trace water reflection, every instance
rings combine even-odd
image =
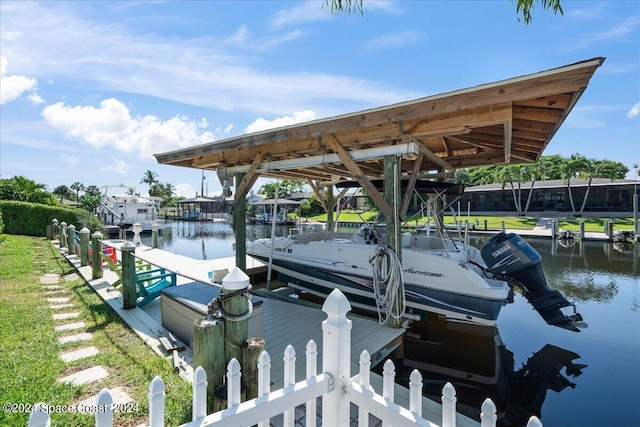
[[[439,402],[443,385],[449,381],[456,389],[458,411],[479,421],[480,407],[487,396],[496,404],[499,426],[525,426],[531,414],[541,417],[541,411],[548,389],[558,393],[568,387],[575,388],[576,384],[566,377],[578,377],[587,365],[574,363],[580,356],[576,353],[548,343],[532,354],[519,370],[515,369],[514,355],[503,342],[497,328],[440,321],[415,323],[406,335],[403,344],[403,358],[394,361],[402,384],[408,387],[409,375],[413,369],[418,369],[423,377],[423,395]]]

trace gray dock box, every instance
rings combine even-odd
[[[197,282],[170,287],[163,290],[161,294],[161,316],[162,326],[173,334],[189,347],[193,339],[194,321],[207,316],[207,306],[211,300],[219,295],[221,288]],[[248,337],[264,337],[263,314],[262,300],[252,297],[253,311],[249,321],[248,330]]]

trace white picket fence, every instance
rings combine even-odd
[[[261,354],[258,361],[258,397],[241,403],[241,376],[240,365],[235,358],[227,364],[227,393],[228,409],[206,416],[207,398],[207,383],[205,370],[200,367],[195,369],[193,377],[193,421],[180,427],[231,427],[257,425],[261,427],[268,427],[270,419],[282,415],[282,426],[295,427],[295,408],[304,404],[307,427],[317,427],[317,398],[321,397],[321,424],[325,426],[344,426],[355,425],[350,418],[350,405],[354,404],[358,408],[357,427],[369,426],[370,415],[382,421],[382,426],[438,426],[422,418],[422,377],[417,369],[410,374],[410,401],[408,410],[394,403],[395,367],[391,359],[384,363],[382,395],[376,393],[370,383],[370,355],[366,350],[361,353],[359,364],[361,372],[352,378],[350,372],[351,321],[345,316],[351,309],[349,302],[339,290],[334,290],[325,301],[323,309],[328,318],[322,323],[323,341],[322,373],[317,374],[317,347],[313,340],[309,341],[306,348],[306,379],[296,383],[295,376],[296,352],[290,344],[284,351],[284,385],[282,389],[270,391],[270,356],[266,351]],[[156,376],[149,385],[149,427],[164,427],[164,408],[165,403],[164,382]],[[442,391],[442,427],[456,427],[456,392],[451,384],[447,382]],[[112,395],[104,388],[97,396],[96,407],[106,409],[95,414],[95,427],[113,427]],[[495,427],[497,418],[495,405],[488,397],[481,406],[481,427]],[[50,419],[44,404],[38,404],[30,416],[28,427],[50,427]],[[532,415],[526,427],[542,427],[540,420]]]

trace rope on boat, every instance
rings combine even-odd
[[[405,296],[403,274],[400,261],[395,252],[387,246],[383,244],[377,247],[375,254],[368,260],[373,267],[373,282],[374,294],[377,307],[380,325],[386,323],[389,318],[400,319],[405,313]],[[399,313],[394,313],[393,308],[399,302]],[[401,301],[396,301],[400,294]]]
[[[253,310],[253,306],[251,299],[250,287],[245,289],[240,290],[224,295],[220,294],[215,298],[210,301],[207,307],[208,311],[207,321],[212,321],[217,318],[223,318],[223,319],[236,322],[249,319]],[[246,313],[239,315],[232,315],[225,311],[224,306],[224,300],[231,298],[237,296],[243,296],[247,298],[248,308]]]

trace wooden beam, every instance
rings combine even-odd
[[[428,159],[437,165],[441,168],[451,171],[455,171],[455,168],[453,167],[441,158],[428,148],[419,140],[414,140],[418,145],[420,153],[424,155]]]
[[[324,199],[319,189],[313,182],[311,179],[308,179],[308,182],[313,191],[317,197],[319,202],[322,206],[326,213],[327,212],[328,212],[326,201]]]
[[[360,168],[353,160],[337,139],[333,134],[323,135],[323,139],[340,158],[346,167],[351,173],[354,179],[358,181],[372,199],[375,204],[385,216],[390,217],[393,213],[391,207],[371,182],[368,177],[364,174]]]
[[[252,180],[254,184],[257,178],[254,179],[255,172],[261,163],[271,144],[267,144],[260,147],[249,169],[245,174],[242,180],[236,189],[236,193],[233,200],[237,203],[239,197],[244,197],[248,189],[252,187],[248,185]]]
[[[399,212],[399,217],[402,222],[404,218],[408,209],[409,205],[418,176],[424,156],[423,154],[420,154],[414,165],[412,173],[409,180],[407,188],[403,196],[402,205]]]
[[[504,148],[505,164],[509,164],[511,155],[512,146],[512,125],[511,120],[504,121]]]

